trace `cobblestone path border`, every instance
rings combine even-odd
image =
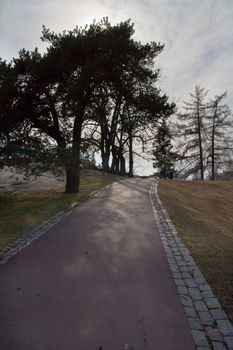
[[[60,211],[42,224],[31,231],[26,233],[7,245],[7,246],[0,250],[0,264],[2,264],[6,263],[9,259],[15,255],[21,250],[46,233],[50,228],[54,226],[60,221],[67,215],[71,212]]]
[[[58,212],[57,214],[51,217],[33,230],[26,233],[10,243],[0,250],[0,265],[6,263],[9,259],[15,255],[24,248],[43,235],[51,228],[61,221],[65,216],[69,215],[74,208],[80,204],[80,202],[76,202],[72,204],[71,203],[70,207],[63,211]],[[101,191],[107,188],[111,185],[117,184],[118,182],[114,183],[104,186],[89,192],[87,195],[87,198],[92,196]],[[123,181],[125,180],[120,180]]]
[[[153,182],[150,189],[149,193],[155,219],[165,251],[170,269],[174,278],[174,281],[189,324],[197,350],[205,350],[209,349],[220,350],[233,350],[233,327],[227,316],[211,289],[203,275],[197,266],[188,249],[182,241],[161,202],[157,190],[158,182]]]

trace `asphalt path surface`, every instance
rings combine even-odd
[[[192,338],[165,255],[155,223],[148,192],[152,181],[147,179],[130,179],[107,187],[92,196],[43,236],[24,249],[0,268],[0,350],[7,350],[168,350],[195,350]]]

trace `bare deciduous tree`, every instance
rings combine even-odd
[[[230,136],[230,130],[233,126],[232,114],[228,105],[223,103],[223,101],[226,97],[226,91],[223,94],[215,96],[214,100],[210,100],[209,107],[209,112],[207,116],[207,126],[208,138],[210,142],[209,149],[209,156],[211,167],[211,179],[215,181],[216,168],[221,165],[225,163],[229,160],[229,151],[233,152],[232,151],[232,140]]]
[[[178,144],[178,149],[180,150],[181,158],[189,163],[194,173],[200,172],[200,176],[201,180],[204,180],[204,155],[205,151],[204,144],[205,139],[204,124],[204,120],[206,113],[207,105],[206,107],[205,98],[207,94],[207,91],[199,86],[195,86],[195,92],[190,94],[191,98],[189,102],[184,102],[184,112],[177,114],[178,120],[177,129],[176,133],[180,140]]]

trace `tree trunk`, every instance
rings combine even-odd
[[[112,160],[111,169],[111,173],[119,174],[120,172],[120,160],[119,147],[118,147],[114,145],[112,145]]]
[[[211,161],[212,173],[211,180],[214,181],[215,179],[215,157],[214,146],[215,148],[214,141],[214,135],[212,139],[212,143],[211,158],[212,158]]]
[[[68,193],[77,193],[79,190],[79,185],[80,179],[79,181],[80,169],[80,162],[79,157],[80,159],[79,151],[80,147],[78,147],[77,152],[75,155],[73,150],[71,155],[69,155],[67,150],[64,141],[63,141],[59,143],[58,148],[58,152],[60,159],[61,163],[64,164],[65,162],[66,177],[66,181],[65,192]]]
[[[133,177],[133,162],[134,164],[133,159],[133,145],[132,132],[130,129],[129,136],[129,171],[128,175],[131,177]]]
[[[120,160],[120,174],[123,176],[127,175],[126,174],[126,172],[125,159],[123,155],[121,155]]]
[[[85,106],[81,104],[80,109],[80,110],[78,114],[75,118],[73,130],[73,137],[71,154],[68,157],[66,165],[66,188],[65,192],[68,193],[78,193],[79,191],[80,179],[80,153],[81,137],[82,127],[84,115]]]
[[[203,182],[204,178],[204,174],[203,157],[202,141],[201,128],[201,120],[199,109],[198,112],[197,114],[198,120],[197,119],[198,124],[198,133],[199,149],[200,163],[201,179]],[[198,105],[198,110],[199,108],[199,106]]]
[[[163,179],[166,179],[166,166],[164,161],[163,170]]]
[[[110,154],[109,154],[105,152],[101,152],[102,162],[102,166],[103,172],[107,172],[105,173],[109,172],[109,160]]]
[[[216,111],[214,114],[214,118],[213,123],[212,130],[211,151],[211,166],[212,170],[211,179],[213,182],[215,179],[215,125]]]
[[[115,173],[116,165],[116,155],[115,151],[112,150],[112,160],[110,172],[113,173]]]
[[[118,174],[119,174],[120,170],[120,164],[118,154],[115,160],[115,173]]]
[[[102,166],[103,172],[109,172],[109,166],[110,150],[110,146],[108,140],[108,128],[106,123],[104,121],[101,126],[101,142],[100,146],[102,162]]]
[[[80,178],[80,169],[79,162],[76,161],[74,162],[71,160],[69,165],[67,165],[66,170],[66,185],[65,192],[68,193],[77,193],[79,192]]]

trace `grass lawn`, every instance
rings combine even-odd
[[[3,247],[21,235],[29,231],[60,211],[69,207],[73,203],[78,201],[79,202],[84,200],[90,192],[120,179],[120,177],[112,175],[103,176],[99,171],[88,171],[81,176],[80,193],[78,194],[65,194],[61,191],[53,191],[55,190],[48,191],[22,194],[6,193],[0,193],[0,248]]]
[[[206,182],[197,181],[187,182],[189,181],[166,180],[159,183],[159,195],[163,203],[175,225],[178,232],[188,247],[199,267],[203,273],[231,319],[233,322],[233,181],[204,181]]]

